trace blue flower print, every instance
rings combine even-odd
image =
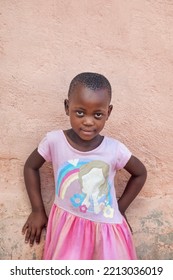
[[[81,205],[84,200],[85,196],[84,194],[74,194],[70,199],[71,202],[73,206],[77,208],[78,207]]]

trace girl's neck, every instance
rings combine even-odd
[[[94,138],[88,141],[86,141],[80,138],[73,130],[74,129],[71,129],[63,131],[67,140],[72,147],[80,151],[85,152],[93,150],[97,148],[102,142],[104,138],[104,136],[102,136],[99,134]]]

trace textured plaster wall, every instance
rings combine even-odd
[[[32,248],[24,244],[24,239],[21,233],[21,229],[30,211],[30,205],[26,192],[23,179],[23,165],[30,152],[34,149],[47,131],[59,128],[68,128],[68,121],[63,109],[63,101],[66,95],[70,81],[78,73],[84,71],[94,71],[106,74],[112,85],[114,110],[105,128],[105,133],[122,141],[144,162],[148,170],[148,180],[143,190],[127,211],[127,215],[134,231],[134,237],[139,259],[173,259],[173,195],[172,180],[173,152],[172,145],[173,133],[172,126],[173,54],[173,0],[109,0],[73,1],[67,0],[31,1],[17,0],[0,0],[0,160],[0,259],[40,259],[42,254],[44,239],[44,234],[40,245]],[[49,212],[54,191],[51,166],[46,164],[41,171],[43,194],[47,212]],[[117,177],[118,197],[123,189],[127,175],[123,170]]]

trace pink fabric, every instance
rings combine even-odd
[[[78,151],[69,144],[62,130],[58,130],[56,131],[48,132],[38,147],[38,151],[45,160],[52,162],[54,172],[55,186],[55,198],[54,203],[60,208],[76,216],[92,221],[104,223],[121,224],[122,222],[122,216],[118,208],[116,196],[116,187],[114,184],[114,180],[117,170],[122,169],[126,164],[132,155],[128,148],[118,140],[105,136],[101,144],[93,150],[86,152]]]
[[[47,161],[51,161],[53,166],[55,183],[55,200],[49,218],[43,259],[54,260],[52,259],[63,260],[90,260],[94,259],[101,260],[115,260],[136,259],[136,255],[130,230],[125,220],[122,216],[119,210],[116,195],[114,180],[117,171],[123,168],[131,157],[131,153],[127,147],[117,140],[105,136],[101,144],[96,148],[87,152],[78,151],[69,144],[62,130],[48,132],[38,147],[38,151]]]
[[[78,217],[59,208],[54,204],[51,210],[47,231],[46,240],[44,251],[43,259],[48,260],[95,260],[127,260],[136,259],[136,254],[130,230],[124,218],[122,224],[113,224],[99,223],[79,217]]]

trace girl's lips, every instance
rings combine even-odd
[[[81,129],[82,133],[88,135],[90,135],[94,133],[94,130],[85,130]]]

